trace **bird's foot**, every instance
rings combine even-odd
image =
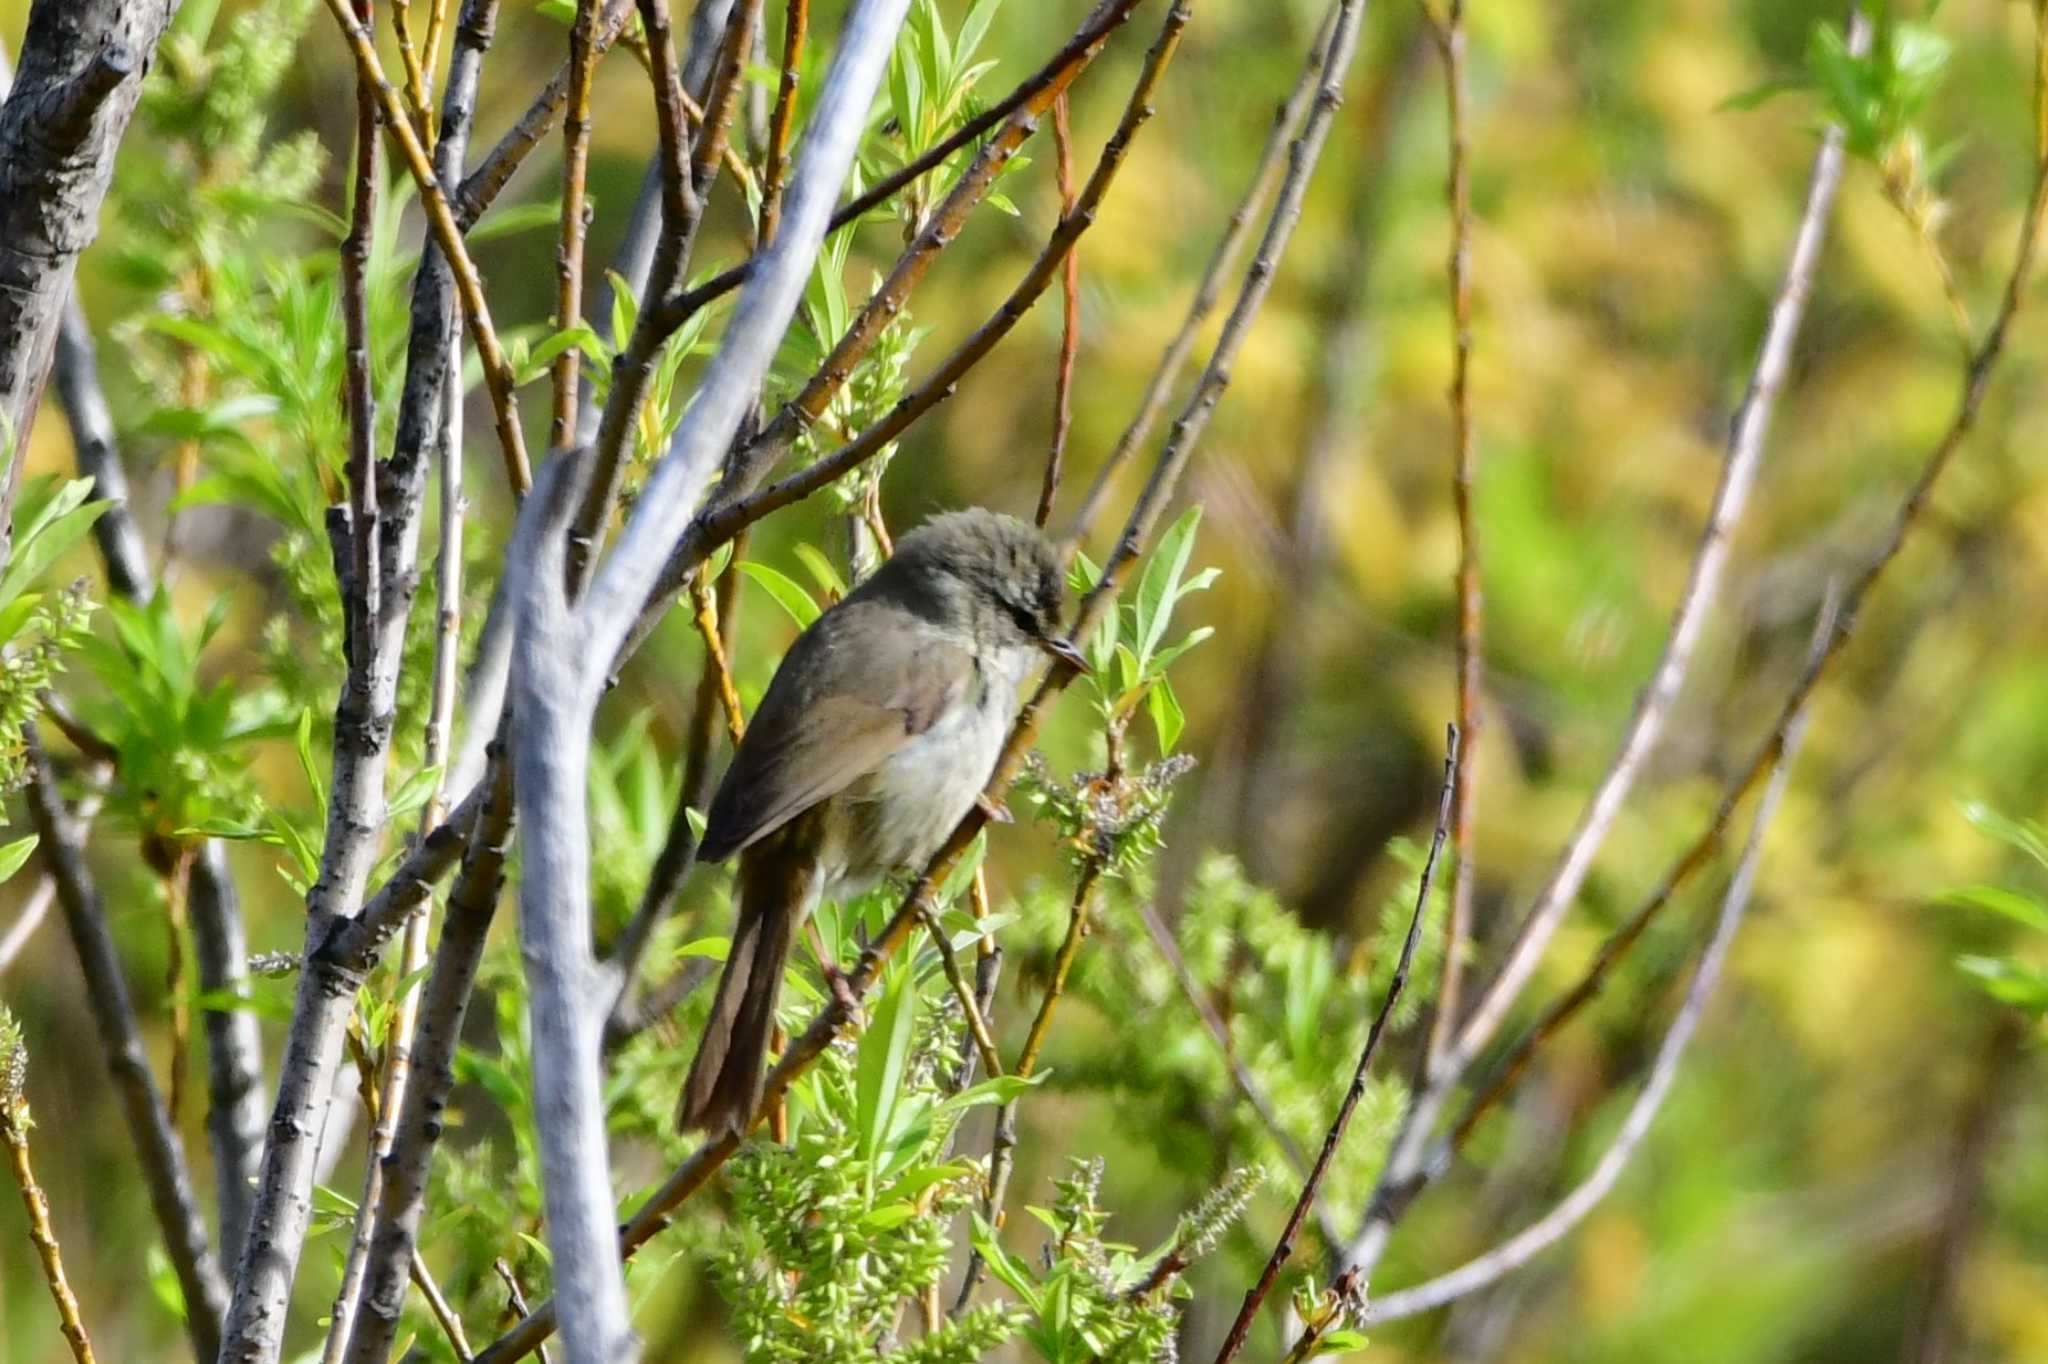
[[[976,799],[976,806],[990,823],[1009,824],[1014,822],[1014,817],[1005,805],[984,793]]]

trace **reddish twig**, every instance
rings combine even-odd
[[[1071,424],[1071,390],[1078,345],[1079,321],[1079,263],[1077,250],[1069,250],[1065,256],[1062,279],[1063,306],[1061,340],[1055,381],[1053,427],[1042,488],[1035,516],[1035,524],[1042,528],[1048,525],[1060,482],[1063,459]],[[1064,92],[1053,104],[1057,181],[1064,217],[1072,214],[1076,205],[1067,101]]]
[[[1451,242],[1447,269],[1452,339],[1452,373],[1449,392],[1452,426],[1452,499],[1459,531],[1460,554],[1456,574],[1457,624],[1456,670],[1457,714],[1465,751],[1453,799],[1453,848],[1450,907],[1445,930],[1441,982],[1427,1047],[1427,1068],[1439,1065],[1456,1027],[1464,957],[1472,934],[1472,908],[1476,885],[1477,744],[1481,735],[1482,613],[1479,534],[1473,504],[1476,459],[1469,376],[1472,345],[1470,257],[1471,221],[1464,0],[1451,0],[1442,25],[1429,18],[1444,68],[1448,123],[1448,196],[1451,219]]]

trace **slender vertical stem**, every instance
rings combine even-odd
[[[1216,1356],[1216,1364],[1227,1364],[1244,1346],[1254,1318],[1292,1253],[1295,1239],[1311,1208],[1369,1079],[1371,1064],[1394,1009],[1405,988],[1422,929],[1435,869],[1450,828],[1461,737],[1454,723],[1447,728],[1443,783],[1433,835],[1418,883],[1415,906],[1387,992],[1370,1026],[1349,1086],[1309,1174],[1266,1263],[1246,1297]]]
[[[776,101],[770,120],[767,150],[761,183],[762,199],[757,231],[757,246],[764,246],[773,239],[780,221],[781,203],[787,177],[789,141],[795,114],[795,105],[808,26],[809,0],[786,0]]]
[[[1053,428],[1044,477],[1034,521],[1042,530],[1049,522],[1060,483],[1063,460],[1071,424],[1071,391],[1078,345],[1079,321],[1079,270],[1078,249],[1067,251],[1062,272],[1062,334],[1055,380]],[[1072,213],[1076,204],[1067,98],[1063,91],[1052,106],[1056,156],[1057,186],[1061,199],[1063,217]]]
[[[1106,500],[1117,474],[1149,437],[1222,294],[1225,283],[1251,233],[1258,211],[1281,179],[1290,148],[1308,112],[1318,85],[1339,7],[1335,1],[1320,27],[1296,82],[1276,110],[1272,125],[1248,186],[1231,213],[1224,232],[1213,249],[1183,322],[1162,354],[1134,416],[1099,467],[1071,523],[1074,528],[1093,524]],[[1068,530],[1067,539],[1078,540],[1075,529]]]
[[[566,331],[581,320],[586,213],[585,194],[589,148],[591,87],[598,53],[595,38],[600,0],[577,0],[576,14],[570,30],[570,79],[563,119],[564,157],[561,206],[555,264],[557,276],[555,328]],[[582,353],[579,347],[569,346],[554,360],[550,446],[558,450],[570,445],[577,409]]]
[[[92,1346],[64,1269],[60,1245],[50,1221],[48,1201],[33,1172],[28,1134],[34,1125],[24,1091],[28,1057],[17,1024],[5,1007],[0,1005],[0,1145],[7,1149],[8,1161],[26,1213],[29,1238],[36,1252],[46,1285],[58,1312],[60,1329],[77,1364],[95,1364]]]
[[[348,8],[348,0],[326,0],[347,39],[359,73],[375,95],[384,114],[384,123],[416,184],[433,238],[452,270],[492,404],[509,486],[520,496],[531,487],[532,476],[519,421],[510,365],[498,338],[479,275],[463,241],[462,230],[425,149],[405,115],[396,92],[385,75],[371,35]]]
[[[1452,499],[1458,526],[1460,551],[1457,569],[1456,712],[1464,752],[1453,797],[1453,850],[1450,907],[1445,933],[1441,981],[1427,1047],[1427,1068],[1439,1066],[1456,1027],[1464,962],[1472,936],[1472,908],[1477,885],[1476,832],[1478,747],[1482,732],[1482,604],[1479,531],[1473,506],[1476,460],[1470,389],[1471,333],[1471,224],[1465,0],[1449,0],[1448,13],[1440,26],[1431,19],[1444,69],[1448,124],[1448,195],[1451,223],[1447,271],[1452,345],[1452,372],[1449,390],[1452,432]]]

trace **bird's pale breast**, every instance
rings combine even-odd
[[[967,813],[986,786],[1015,713],[1018,684],[1033,658],[1029,651],[1001,650],[995,658],[984,655],[969,691],[870,773],[827,802],[826,898],[854,894],[891,875],[922,868]]]

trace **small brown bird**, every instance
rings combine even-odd
[[[895,873],[922,868],[975,803],[986,786],[1017,707],[1017,692],[1034,659],[1050,654],[1086,666],[1059,628],[1064,581],[1056,551],[1038,530],[1010,516],[972,508],[938,516],[901,539],[889,561],[803,632],[783,659],[713,799],[698,859],[715,863],[738,851],[736,926],[705,1031],[683,1092],[677,1123],[681,1129],[747,1130],[760,1103],[765,1059],[789,951],[804,920],[821,899],[852,895]]]

